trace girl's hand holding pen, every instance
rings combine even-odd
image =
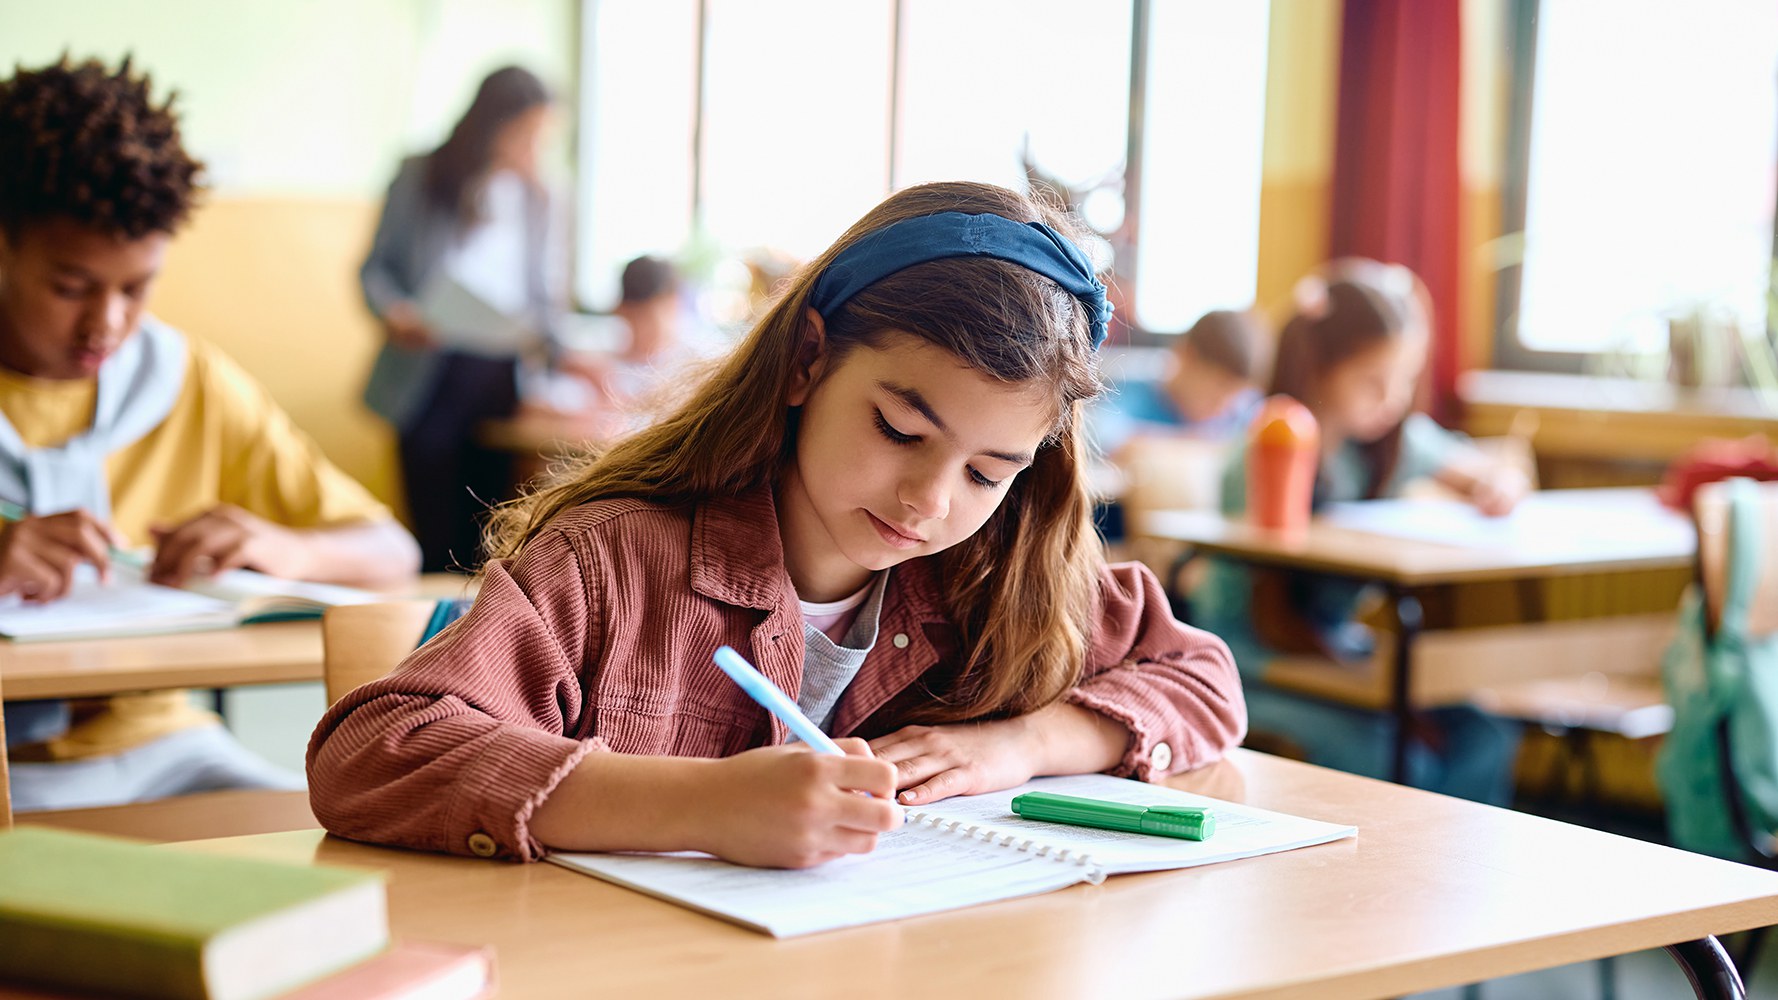
[[[84,563],[94,565],[103,580],[108,576],[110,550],[114,540],[109,527],[82,508],[49,516],[24,516],[0,525],[0,595],[18,594],[30,603],[45,603],[64,597],[71,587],[77,567]]]
[[[891,763],[875,758],[863,740],[845,739],[836,741],[846,754],[841,756],[817,752],[802,744],[758,748],[712,762],[704,777],[698,807],[707,820],[698,849],[737,863],[760,867],[807,868],[850,854],[868,853],[876,847],[878,835],[902,825],[902,810],[893,802],[897,771]]]

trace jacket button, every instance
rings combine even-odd
[[[479,831],[469,836],[467,840],[467,846],[474,855],[485,858],[492,857],[497,853],[498,847],[493,838],[485,833]]]
[[[893,636],[892,642],[896,649],[904,649],[908,647],[909,643],[909,637],[904,633],[898,633]]]
[[[1153,768],[1158,771],[1166,771],[1171,765],[1173,758],[1173,753],[1168,743],[1160,741],[1152,749],[1150,758]]]

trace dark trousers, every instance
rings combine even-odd
[[[510,417],[517,408],[516,360],[447,353],[432,394],[409,430],[400,436],[399,447],[404,484],[415,535],[422,550],[423,572],[474,568],[481,560],[480,534],[489,507],[513,495],[513,455],[478,443],[477,427],[486,420]]]

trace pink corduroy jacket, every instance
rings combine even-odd
[[[786,728],[729,681],[710,660],[717,645],[734,646],[794,698],[805,655],[799,603],[784,565],[771,493],[761,490],[737,498],[678,508],[629,499],[590,502],[559,517],[514,564],[493,563],[469,612],[407,658],[393,674],[346,695],[326,713],[310,741],[307,763],[312,809],[329,831],[348,838],[435,851],[536,860],[548,850],[527,829],[533,811],[584,756],[598,752],[715,757],[785,741]],[[1114,719],[1130,730],[1129,747],[1114,773],[1144,780],[1214,762],[1245,733],[1245,706],[1232,658],[1220,639],[1175,621],[1156,578],[1143,566],[1128,564],[1107,568],[1082,680],[1066,700]],[[876,644],[838,706],[832,734],[874,737],[900,729],[910,710],[949,687],[961,662],[961,638],[943,610],[935,559],[922,557],[891,570]]]

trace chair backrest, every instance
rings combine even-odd
[[[386,675],[419,644],[433,617],[438,602],[427,598],[389,602],[332,607],[327,610],[322,621],[324,682],[327,700],[330,705],[355,688]]]
[[[1175,509],[1217,510],[1220,505],[1221,483],[1231,450],[1230,442],[1198,438],[1149,436],[1132,440],[1121,449],[1119,459],[1125,481],[1121,500],[1131,525],[1139,524],[1143,513],[1154,510]]]
[[[1724,482],[1707,484],[1699,489],[1694,500],[1694,514],[1699,534],[1698,575],[1704,598],[1708,627],[1713,635],[1720,627],[1731,580],[1737,571],[1754,574],[1744,627],[1747,636],[1756,638],[1778,633],[1778,483]],[[1731,523],[1731,498],[1736,490],[1744,490],[1755,531],[1755,539],[1736,539]],[[1745,566],[1737,565],[1738,559],[1748,560]]]

